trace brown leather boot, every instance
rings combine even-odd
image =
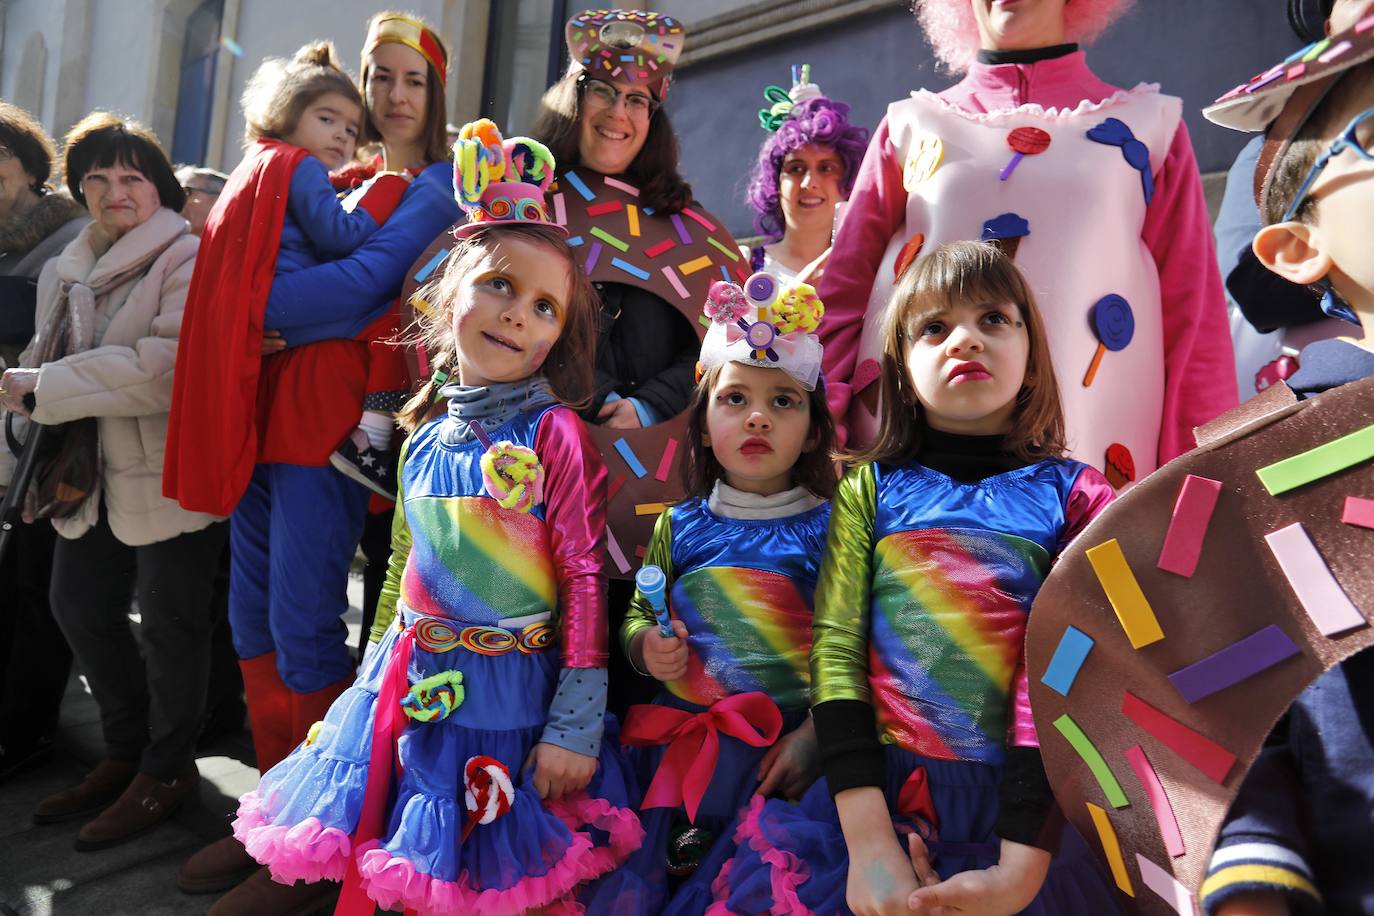
[[[127,788],[114,803],[79,831],[75,844],[76,851],[92,851],[117,845],[147,833],[172,816],[197,789],[200,778],[194,762],[183,773],[169,782],[164,782],[148,773],[139,772]]]
[[[307,916],[332,905],[341,890],[338,884],[326,881],[310,884],[298,882],[292,886],[273,882],[266,867],[262,867],[246,880],[218,901],[208,912],[207,916]]]
[[[231,835],[204,847],[187,860],[178,873],[177,883],[180,890],[189,894],[223,893],[244,881],[259,869],[259,865],[247,852],[241,843]]]
[[[115,801],[134,779],[138,771],[136,763],[109,759],[104,759],[75,787],[59,792],[40,801],[35,810],[32,819],[35,824],[48,824],[97,813]]]

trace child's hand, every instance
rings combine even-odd
[[[640,642],[640,649],[643,661],[643,670],[662,682],[677,680],[686,675],[688,665],[687,630],[685,624],[679,620],[672,620],[672,626],[676,636],[672,638],[663,637],[656,627],[642,631],[643,636]]]
[[[598,762],[596,758],[577,753],[551,744],[540,742],[532,750],[525,764],[525,769],[534,767],[533,780],[534,786],[541,799],[554,800],[583,789],[587,786],[595,772]]]
[[[264,330],[261,342],[261,355],[268,356],[282,351],[286,348],[287,344],[279,330]]]
[[[760,764],[758,794],[764,797],[778,791],[787,799],[796,801],[820,775],[818,745],[813,721],[808,717],[802,725],[783,737],[770,748]]]
[[[912,869],[921,879],[922,887],[913,891],[908,898],[909,909],[933,916],[965,916],[972,913],[981,916],[1009,916],[1022,910],[1034,899],[1044,881],[1052,855],[1044,850],[1006,840],[1002,840],[999,863],[986,869],[962,872],[941,883],[929,863],[928,851],[920,837],[913,833],[908,838]]]
[[[856,848],[850,843],[850,861],[846,892],[846,903],[857,916],[905,916],[913,911],[909,902],[920,885],[916,873],[895,840],[895,836],[890,827],[873,843]]]

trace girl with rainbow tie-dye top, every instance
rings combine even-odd
[[[1064,422],[1043,323],[1029,287],[1010,259],[988,243],[966,242],[940,247],[906,269],[897,285],[885,334],[880,431],[872,449],[856,456],[836,492],[816,591],[811,700],[824,777],[796,804],[754,799],[736,834],[737,852],[715,884],[713,913],[875,913],[921,912],[1034,913],[1115,913],[1112,893],[1080,841],[1069,836],[1050,865],[1059,830],[1029,708],[1023,647],[1028,611],[1055,556],[1112,498],[1112,487],[1096,469],[1064,457]]]
[[[547,149],[523,137],[506,140],[486,121],[464,127],[455,149],[455,193],[468,215],[442,277],[422,294],[431,307],[422,321],[426,345],[441,368],[401,414],[411,433],[404,447],[390,566],[362,670],[310,736],[243,798],[234,830],[246,847],[280,881],[344,880],[338,913],[371,915],[377,905],[426,914],[515,914],[570,905],[579,886],[612,871],[637,847],[644,833],[632,808],[635,786],[614,748],[602,747],[608,644],[603,569],[606,470],[573,408],[589,394],[596,309],[594,291],[572,258],[563,228],[549,222],[543,199],[554,168]],[[435,417],[437,396],[447,397],[447,410]]]
[[[590,912],[700,914],[711,904],[710,884],[733,853],[738,816],[755,794],[798,798],[819,774],[814,731],[808,716],[812,599],[835,478],[830,458],[834,431],[819,376],[821,348],[814,331],[824,309],[807,284],[782,289],[771,274],[757,273],[742,288],[722,280],[712,285],[705,312],[711,321],[698,364],[699,380],[689,405],[683,473],[688,498],[660,514],[644,560],[664,570],[673,636],[663,636],[648,600],[637,590],[620,636],[632,664],[663,683],[654,704],[630,707],[620,736],[645,791],[640,816],[647,832],[644,844],[625,866],[582,898]]]

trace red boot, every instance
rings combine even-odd
[[[296,744],[305,739],[312,725],[323,718],[335,699],[352,684],[354,679],[350,676],[334,684],[318,690],[304,693],[290,692],[291,726],[292,736]]]
[[[294,733],[292,718],[292,693],[282,681],[276,667],[276,652],[270,652],[255,658],[240,661],[251,728],[259,772],[264,773],[282,759],[292,750],[299,739]]]

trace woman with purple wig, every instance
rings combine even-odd
[[[784,282],[817,282],[829,253],[839,206],[849,198],[867,145],[868,131],[848,123],[848,104],[828,99],[810,79],[810,65],[793,66],[793,88],[786,92],[777,86],[768,86],[764,94],[769,107],[759,111],[760,125],[772,134],[761,146],[748,191],[748,199],[755,212],[754,227],[770,241],[743,252],[750,258],[752,270],[772,272]]]

